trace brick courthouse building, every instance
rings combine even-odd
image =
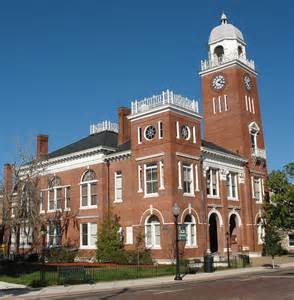
[[[229,231],[231,241],[230,246],[232,252],[248,251],[253,254],[261,251],[262,239],[261,212],[266,174],[266,158],[255,67],[253,61],[247,58],[245,41],[241,32],[231,24],[223,13],[220,24],[211,31],[208,44],[208,59],[201,62],[200,76],[202,83],[202,94],[203,116],[198,112],[198,102],[176,94],[168,90],[151,97],[131,102],[131,108],[118,108],[118,124],[106,122],[91,126],[89,136],[48,154],[48,137],[44,135],[37,136],[37,158],[45,157],[46,169],[41,188],[41,214],[52,214],[56,210],[74,212],[78,225],[70,224],[66,235],[61,232],[59,223],[55,221],[48,223],[47,241],[48,245],[60,245],[69,244],[77,246],[84,255],[94,255],[97,232],[102,221],[109,208],[118,216],[124,245],[128,249],[134,249],[139,232],[145,235],[145,247],[151,249],[153,257],[163,262],[171,259],[173,255],[175,229],[172,208],[176,202],[180,208],[179,222],[187,224],[187,242],[181,242],[182,255],[189,258],[201,256],[205,253],[226,254],[226,235]],[[201,138],[201,124],[203,118],[204,136]],[[5,166],[8,174],[9,166]]]

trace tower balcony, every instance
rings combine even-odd
[[[199,112],[198,105],[198,101],[194,100],[191,100],[186,97],[176,94],[173,91],[167,90],[161,93],[161,94],[139,100],[132,101],[131,106],[131,115],[135,115],[151,111],[165,107],[173,107],[184,110],[189,112],[198,114]]]
[[[254,71],[255,71],[255,64],[253,60],[249,60],[243,55],[239,55],[236,53],[232,53],[228,55],[223,55],[219,57],[215,57],[211,59],[205,60],[201,60],[200,72],[206,71],[215,68],[226,64],[235,61],[240,62],[248,67]]]
[[[118,133],[118,125],[119,124],[108,121],[104,121],[99,123],[90,125],[90,134],[101,133],[99,132],[107,131],[111,131],[117,133]]]
[[[256,149],[252,149],[252,155],[255,159],[260,160],[266,160],[266,150],[264,149],[254,148]]]

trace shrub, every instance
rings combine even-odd
[[[74,259],[78,252],[79,251],[75,248],[67,248],[64,247],[60,248],[51,248],[46,251],[47,252],[45,256],[46,256],[46,260],[49,262],[74,262]]]

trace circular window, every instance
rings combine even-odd
[[[156,133],[156,130],[154,126],[149,126],[145,128],[145,137],[148,141],[149,140],[153,139]]]
[[[182,137],[186,140],[189,140],[190,138],[190,130],[188,126],[184,125],[183,125],[181,129],[181,133]]]

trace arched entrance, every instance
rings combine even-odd
[[[210,249],[211,253],[214,253],[218,251],[218,240],[217,223],[217,215],[214,213],[212,213],[209,218],[209,231],[210,245]]]
[[[237,223],[237,218],[235,214],[230,215],[229,224],[230,242],[230,248],[231,248],[233,252],[238,251],[238,240]]]

